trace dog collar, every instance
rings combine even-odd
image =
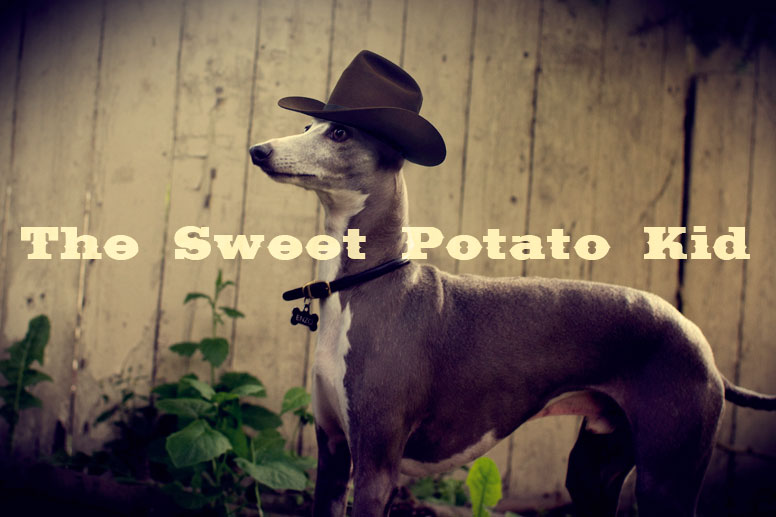
[[[338,291],[350,288],[356,285],[370,281],[402,267],[410,263],[410,259],[394,259],[377,266],[355,274],[346,276],[335,280],[331,282],[321,281],[313,281],[308,283],[303,286],[284,292],[282,296],[284,300],[290,301],[302,298],[310,299],[317,298],[325,298]]]

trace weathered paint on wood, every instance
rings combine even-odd
[[[595,137],[599,142],[593,167],[594,180],[593,197],[589,200],[593,210],[593,233],[605,237],[611,246],[607,256],[591,265],[591,279],[649,290],[673,301],[676,290],[677,264],[673,261],[649,261],[643,259],[645,248],[644,226],[680,226],[681,216],[683,176],[682,162],[684,135],[684,80],[688,72],[681,65],[685,41],[676,39],[676,24],[636,36],[630,35],[645,18],[658,19],[662,14],[653,3],[633,3],[613,2],[607,7],[605,37],[602,58],[600,105]]]
[[[409,163],[405,167],[409,201],[409,221],[411,226],[431,226],[439,229],[448,237],[458,234],[462,176],[466,131],[468,120],[468,95],[471,72],[473,1],[447,2],[441,0],[408,1],[407,23],[402,66],[414,77],[425,93],[421,115],[428,119],[443,135],[447,149],[446,161],[438,167],[428,168]],[[429,261],[449,271],[454,270],[456,261],[449,256],[443,246],[429,252]]]
[[[207,377],[198,360],[181,361],[167,349],[174,342],[199,338],[210,331],[206,306],[181,304],[188,290],[209,291],[219,267],[239,285],[224,292],[223,305],[236,304],[248,317],[221,331],[236,343],[225,368],[255,373],[268,386],[268,406],[277,409],[287,387],[308,384],[314,336],[286,323],[293,305],[280,300],[280,292],[314,278],[316,266],[306,257],[283,263],[266,254],[266,241],[281,233],[305,239],[321,231],[322,216],[314,194],[270,181],[248,161],[248,145],[302,130],[308,118],[276,107],[278,97],[301,94],[323,100],[355,52],[368,47],[402,64],[418,80],[426,96],[422,113],[442,131],[448,145],[448,161],[436,169],[407,165],[411,224],[438,227],[449,237],[462,232],[480,237],[492,226],[507,235],[529,233],[546,236],[552,228],[564,228],[574,239],[589,232],[607,237],[613,249],[602,262],[489,260],[455,261],[440,247],[430,258],[445,270],[492,275],[532,274],[592,279],[647,288],[676,303],[678,261],[643,261],[643,226],[681,223],[685,100],[690,73],[699,72],[689,195],[689,225],[705,225],[713,237],[725,226],[748,224],[750,262],[687,262],[682,293],[685,308],[710,337],[723,372],[754,389],[776,391],[769,374],[773,286],[771,269],[773,174],[773,54],[761,53],[758,70],[732,71],[739,54],[722,49],[711,62],[686,58],[684,37],[674,25],[635,38],[629,32],[651,8],[633,0],[605,4],[577,1],[360,2],[356,0],[190,2],[105,2],[92,2],[28,12],[21,63],[18,50],[20,19],[0,43],[0,167],[10,167],[14,141],[14,169],[0,169],[0,188],[13,187],[3,212],[1,345],[22,337],[28,318],[41,311],[50,315],[55,331],[45,368],[56,382],[39,390],[47,405],[26,417],[21,440],[29,453],[48,452],[55,423],[76,415],[75,446],[88,449],[105,437],[109,427],[89,428],[100,409],[106,378],[132,368],[141,392],[156,373],[156,382],[171,380],[190,368]],[[532,422],[491,452],[504,474],[508,495],[551,503],[564,500],[565,464],[579,421],[570,418]],[[22,224],[74,225],[101,239],[122,232],[137,238],[142,252],[129,262],[29,262],[17,228]],[[174,260],[172,234],[182,225],[210,226],[211,233],[266,235],[255,260],[220,260],[217,248],[202,262]],[[761,413],[737,410],[735,423],[728,412],[720,439],[736,448],[773,453],[772,422]],[[73,354],[79,361],[74,408],[68,405]],[[737,454],[734,471],[743,476],[753,465]],[[714,464],[718,473],[728,466],[724,453]],[[85,289],[85,311],[79,312],[79,293]],[[16,68],[20,69],[18,98],[14,98]],[[307,433],[304,450],[311,452],[312,435]]]
[[[189,371],[195,371],[201,379],[210,379],[209,367],[198,354],[186,360],[168,349],[180,341],[197,341],[212,334],[210,307],[204,299],[183,304],[186,294],[195,291],[212,295],[217,274],[220,269],[225,280],[236,281],[240,260],[224,259],[212,239],[216,234],[239,235],[244,209],[244,189],[247,158],[255,51],[259,17],[257,2],[238,0],[227,2],[196,1],[185,3],[183,35],[181,42],[172,176],[162,295],[161,317],[158,341],[156,383],[173,382]],[[209,257],[201,260],[175,259],[175,233],[184,226],[208,227],[212,246]],[[232,287],[223,291],[218,301],[219,306],[233,307],[236,301],[236,288]],[[232,340],[233,323],[227,319],[226,325],[218,328],[218,335]],[[222,369],[232,366],[228,358]]]
[[[746,263],[741,328],[741,344],[737,377],[740,383],[752,389],[767,393],[776,393],[776,378],[773,372],[773,358],[776,354],[776,319],[773,314],[776,303],[776,274],[774,228],[776,224],[776,153],[776,77],[776,53],[764,49],[760,52],[754,96],[753,131],[751,146],[749,225],[749,248],[752,258]],[[736,428],[733,446],[739,450],[751,450],[776,458],[776,441],[773,434],[776,429],[776,415],[739,408],[736,413]],[[744,454],[735,459],[736,479],[746,480],[735,485],[745,490],[740,514],[754,513],[756,509],[747,505],[746,500],[752,501],[759,494],[772,493],[773,479],[773,463],[762,457]]]
[[[0,325],[4,325],[6,312],[5,290],[6,278],[8,271],[7,257],[10,240],[15,240],[12,230],[6,226],[8,216],[7,212],[10,208],[10,197],[12,190],[12,177],[15,106],[16,106],[17,73],[22,17],[22,9],[9,10],[0,21],[0,29],[5,36],[0,41],[0,98]],[[4,336],[0,332],[0,346],[5,346]]]
[[[85,195],[92,159],[94,94],[97,74],[101,9],[96,3],[89,3],[90,10],[82,14],[71,11],[61,4],[28,6],[25,16],[23,50],[16,107],[13,168],[10,178],[11,193],[7,224],[8,236],[13,243],[7,254],[6,317],[3,329],[9,343],[24,337],[28,320],[39,314],[47,314],[52,322],[51,337],[45,352],[45,363],[42,368],[54,381],[37,385],[34,392],[45,401],[46,411],[33,410],[24,414],[17,431],[16,441],[25,453],[47,453],[51,448],[56,426],[69,427],[71,374],[75,342],[76,312],[80,260],[28,260],[29,247],[20,245],[20,226],[63,226],[82,227]],[[49,245],[49,251],[56,256],[64,249],[59,245]]]
[[[130,235],[138,242],[140,250],[128,269],[122,261],[98,260],[88,265],[86,279],[86,300],[82,342],[78,351],[79,370],[77,380],[75,445],[84,449],[95,445],[110,432],[109,426],[90,427],[96,416],[103,410],[100,394],[110,388],[105,383],[109,375],[120,374],[135,381],[133,387],[140,393],[148,391],[154,355],[154,340],[157,318],[167,195],[171,171],[174,114],[177,101],[177,65],[183,2],[107,1],[104,26],[95,150],[95,168],[89,232],[103,242],[113,234]]]
[[[727,69],[713,62],[700,62],[702,72],[698,79],[689,189],[688,230],[703,226],[712,244],[717,236],[727,232],[729,226],[746,226],[750,170],[751,166],[749,148],[752,136],[752,125],[754,78],[751,72],[740,73]],[[702,329],[714,352],[716,363],[721,372],[733,380],[739,364],[741,306],[745,261],[692,260],[685,263],[684,284],[681,288],[684,313]],[[718,436],[720,442],[729,444],[738,409],[732,405],[727,405]],[[710,482],[722,482],[721,473],[725,472],[729,458],[720,451],[715,451],[712,461]],[[730,152],[731,149],[747,149],[747,152]],[[688,252],[695,250],[688,238]],[[727,101],[718,102],[723,96]]]

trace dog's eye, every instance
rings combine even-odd
[[[337,142],[341,142],[345,140],[350,136],[348,130],[342,127],[334,127],[330,133],[330,138]]]
[[[304,127],[304,132],[307,132],[311,127],[311,125],[308,125]]]

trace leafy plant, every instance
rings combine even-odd
[[[228,355],[229,349],[229,344],[227,340],[217,336],[218,325],[223,325],[225,322],[224,317],[235,319],[244,318],[244,314],[236,309],[224,306],[217,307],[217,301],[224,288],[235,284],[231,281],[223,282],[221,269],[219,271],[217,277],[213,296],[198,292],[189,292],[184,299],[184,304],[197,299],[206,299],[211,309],[211,317],[212,335],[203,339],[199,342],[183,342],[170,346],[171,350],[185,357],[190,357],[198,350],[211,367],[211,384],[214,384],[215,369],[223,364]]]
[[[79,453],[71,457],[57,456],[56,461],[71,467],[97,474],[110,470],[120,480],[148,483],[158,487],[183,508],[216,515],[237,515],[250,503],[262,514],[261,489],[305,491],[310,483],[306,471],[316,466],[311,458],[303,457],[292,449],[296,439],[287,442],[278,429],[283,425],[282,414],[294,415],[298,421],[292,437],[298,436],[302,427],[312,421],[308,408],[311,396],[301,387],[290,388],[285,394],[280,412],[275,412],[254,402],[267,395],[264,384],[252,374],[243,372],[223,372],[216,381],[215,369],[223,364],[229,353],[229,341],[217,335],[219,328],[230,318],[240,318],[244,315],[234,308],[219,305],[219,295],[234,282],[224,281],[219,270],[212,296],[196,292],[186,295],[184,304],[200,298],[206,300],[211,310],[212,331],[210,336],[197,342],[185,342],[172,345],[169,349],[184,357],[198,356],[210,366],[210,381],[206,382],[189,372],[176,381],[155,386],[149,398],[135,393],[130,371],[109,380],[114,391],[120,390],[120,400],[102,412],[95,423],[111,422],[118,430],[118,437],[105,445],[105,449],[92,455]]]
[[[485,457],[479,457],[473,464],[467,476],[466,481],[471,496],[473,517],[489,517],[490,513],[486,508],[495,506],[502,499],[501,477],[495,462],[489,458]]]
[[[423,477],[415,481],[409,488],[413,496],[419,500],[434,504],[444,504],[456,506],[466,506],[470,501],[463,480],[453,478],[448,475],[436,475]],[[462,470],[468,470],[468,469],[462,466]]]
[[[286,441],[277,430],[282,424],[281,415],[292,412],[299,420],[295,434],[300,432],[302,426],[312,421],[307,409],[311,396],[301,387],[292,388],[285,394],[280,415],[246,399],[266,397],[265,387],[254,375],[242,372],[224,372],[215,384],[215,369],[223,363],[229,352],[228,340],[217,336],[218,327],[228,318],[245,317],[237,309],[218,305],[218,297],[226,287],[234,284],[230,281],[224,282],[219,270],[213,297],[196,291],[185,296],[184,304],[199,298],[207,300],[211,310],[212,335],[197,343],[187,342],[172,345],[170,350],[189,358],[197,351],[210,366],[211,383],[202,382],[193,374],[184,375],[178,382],[160,385],[152,391],[159,397],[155,405],[161,412],[178,417],[178,430],[165,438],[165,449],[176,477],[173,483],[165,485],[165,489],[185,508],[200,508],[206,505],[223,509],[224,514],[230,514],[229,504],[236,505],[243,499],[246,479],[252,480],[253,495],[257,509],[261,515],[260,484],[275,490],[304,490],[308,484],[306,469],[314,467],[311,461],[286,448]]]
[[[9,423],[9,435],[8,446],[9,454],[13,449],[14,432],[19,419],[20,411],[35,407],[42,408],[42,401],[26,389],[44,381],[52,381],[51,377],[40,371],[31,368],[33,362],[38,362],[42,367],[44,359],[44,352],[50,336],[50,322],[46,315],[41,315],[29,320],[27,332],[23,340],[17,342],[8,349],[10,358],[0,361],[0,371],[8,383],[0,389],[0,396],[4,401],[4,405],[0,409],[0,415]]]

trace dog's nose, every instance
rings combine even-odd
[[[268,159],[272,153],[272,149],[271,145],[267,144],[253,145],[249,150],[252,161],[255,165],[259,165]]]

